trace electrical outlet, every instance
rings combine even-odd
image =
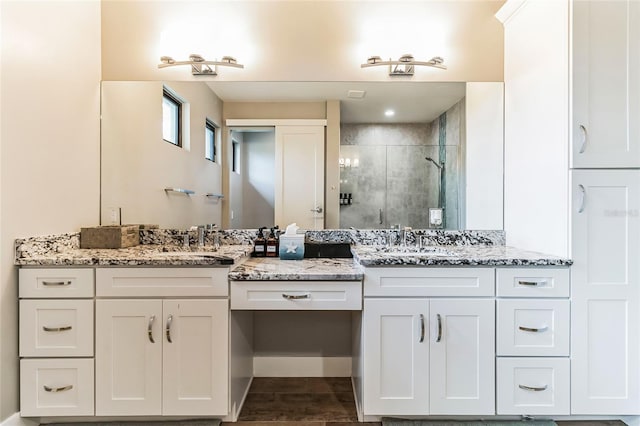
[[[118,225],[120,222],[120,209],[116,207],[110,207],[109,210],[109,221],[111,225]]]

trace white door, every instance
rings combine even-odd
[[[165,329],[162,338],[164,347],[163,356],[163,415],[217,415],[224,416],[228,414],[228,299],[216,300],[164,300],[163,305],[163,325]]]
[[[635,415],[640,414],[640,176],[639,170],[573,170],[572,175],[573,204],[572,209],[572,250],[571,291],[572,299],[571,322],[571,414]]]
[[[439,299],[430,301],[430,398],[430,415],[491,415],[495,414],[495,309],[493,300],[469,300]]]
[[[161,331],[162,311],[162,303],[158,300],[96,300],[96,352],[95,357],[96,387],[96,416],[122,415],[160,415],[162,399],[162,335]]]
[[[640,89],[640,3],[636,0],[616,1],[573,1],[573,100],[572,147],[574,168],[640,167]]]
[[[313,126],[276,126],[275,166],[276,170],[275,187],[275,222],[282,227],[295,222],[301,228],[307,230],[324,229],[324,174],[325,130],[324,126],[315,125]]]
[[[364,414],[369,415],[425,415],[429,413],[429,368],[428,301],[424,299],[365,299],[363,324],[364,332],[364,391]]]

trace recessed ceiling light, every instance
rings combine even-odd
[[[396,111],[388,109],[390,110],[386,110],[384,114],[386,115],[384,116],[390,117],[394,116]]]
[[[362,90],[349,90],[347,94],[348,98],[359,99],[361,99],[365,97],[366,91]]]

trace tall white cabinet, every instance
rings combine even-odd
[[[640,241],[640,2],[633,0],[608,1],[576,0],[538,1],[507,1],[497,16],[505,25],[505,145],[506,157],[505,182],[513,182],[514,191],[505,190],[505,217],[520,216],[523,206],[538,205],[536,212],[553,209],[554,216],[548,228],[529,226],[523,221],[506,221],[507,243],[553,253],[552,241],[567,238],[567,254],[574,262],[571,275],[571,415],[640,415]],[[546,176],[564,176],[551,185],[544,178],[528,172],[520,164],[539,170]],[[524,180],[538,186],[533,193],[527,188],[528,203],[519,195]],[[566,234],[558,234],[555,223],[568,224]],[[556,109],[563,107],[552,115],[536,112]],[[551,207],[561,198],[562,211]],[[530,144],[534,140],[543,141],[539,145]],[[554,141],[552,147],[544,141]]]

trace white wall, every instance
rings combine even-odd
[[[0,284],[0,421],[18,411],[18,365],[17,276],[13,261],[13,241],[18,237],[78,231],[81,226],[97,224],[99,197],[99,107],[101,36],[100,4],[96,1],[73,2],[57,1],[30,2],[4,1],[0,3],[1,54],[0,107],[2,124],[0,134]]]
[[[418,68],[413,81],[503,81],[503,49],[502,28],[493,16],[503,2],[498,0],[428,1],[267,1],[139,1],[106,1],[102,3],[103,33],[103,77],[108,80],[194,80],[186,67],[179,67],[159,70],[157,66],[161,55],[171,55],[177,60],[185,60],[190,53],[199,53],[209,60],[231,54],[245,66],[245,70],[222,68],[215,80],[268,81],[330,81],[391,80],[385,67],[361,70],[360,66],[371,54],[394,59],[411,52],[417,59],[426,60],[434,56],[443,56],[449,67],[447,71],[425,68]]]
[[[503,164],[503,154],[504,146],[503,135],[504,113],[503,108],[504,98],[503,83],[497,82],[466,83],[466,140],[464,157],[465,189],[464,201],[467,207],[463,209],[466,219],[464,225],[464,229],[485,230],[503,229],[504,224],[503,207],[503,181],[504,177]]]
[[[102,88],[102,173],[101,188],[102,194],[101,217],[102,224],[110,224],[110,209],[122,207],[122,223],[146,223],[159,224],[161,228],[174,228],[185,229],[193,225],[212,223],[221,224],[221,202],[216,199],[205,197],[206,193],[222,193],[222,165],[205,159],[205,120],[208,118],[218,125],[222,126],[222,102],[204,83],[168,82],[163,83],[188,104],[188,141],[183,137],[183,147],[178,147],[162,140],[162,104],[163,82],[104,82]],[[193,196],[163,191],[169,186],[196,191]]]
[[[569,9],[568,0],[528,0],[506,20],[505,28],[505,228],[508,245],[568,257],[569,186],[568,179],[568,82],[569,68],[568,35]]]

